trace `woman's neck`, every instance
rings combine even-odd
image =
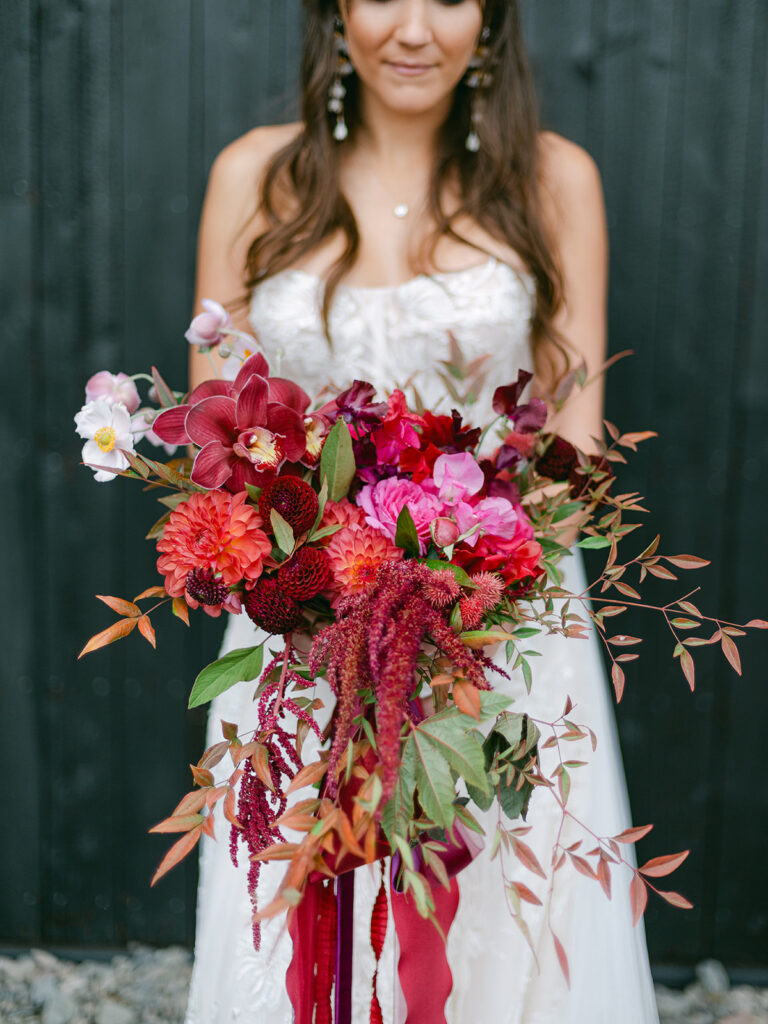
[[[450,111],[451,97],[438,107],[417,114],[395,111],[381,103],[376,96],[364,90],[361,96],[361,124],[356,133],[355,148],[359,154],[372,157],[380,168],[390,167],[393,172],[406,172],[412,174],[429,173],[433,164],[439,133]]]

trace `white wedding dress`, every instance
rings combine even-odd
[[[486,848],[459,876],[460,906],[448,939],[448,957],[455,983],[445,1011],[450,1024],[658,1024],[642,921],[633,928],[628,895],[631,872],[627,867],[614,868],[611,903],[597,884],[567,865],[557,874],[553,895],[547,900],[547,884],[517,864],[507,865],[512,878],[528,885],[543,900],[543,906],[523,905],[537,959],[509,914],[498,859],[491,860],[488,849],[494,832],[495,809],[481,817],[487,828]],[[468,362],[486,354],[487,383],[468,416],[480,426],[490,421],[493,388],[516,379],[518,368],[530,369],[529,328],[534,281],[493,260],[459,272],[420,277],[396,287],[340,287],[331,312],[332,347],[326,342],[318,311],[318,279],[302,271],[285,271],[262,283],[253,294],[252,321],[274,373],[294,378],[314,395],[329,381],[344,387],[357,377],[384,389],[411,383],[428,407],[451,411],[438,375],[441,361],[449,360],[450,331]],[[292,1013],[285,989],[285,972],[291,957],[291,943],[281,919],[264,924],[260,953],[252,948],[249,898],[246,891],[247,853],[241,846],[240,869],[230,864],[228,827],[218,808],[215,843],[203,837],[195,962],[186,1024],[291,1024]],[[611,836],[631,825],[612,705],[596,642],[551,637],[530,641],[544,656],[532,659],[535,680],[529,697],[517,672],[509,682],[497,675],[493,686],[516,697],[515,708],[550,722],[562,714],[568,694],[575,706],[570,718],[593,729],[598,739],[596,753],[585,740],[570,744],[567,756],[590,763],[573,771],[569,809],[598,836]],[[369,939],[370,910],[379,884],[379,872],[364,867],[356,872],[353,1024],[368,1024],[373,960]],[[559,808],[548,793],[537,789],[529,807],[527,840],[549,874],[550,855],[560,820]],[[242,682],[214,700],[209,719],[209,744],[221,739],[220,720],[238,723],[241,731],[253,726],[253,684]],[[402,1024],[405,1014],[396,974],[396,952],[391,922],[379,977],[379,992],[386,1024]],[[244,615],[229,619],[223,649],[251,646],[257,639],[256,629]],[[259,903],[267,904],[286,867],[277,862],[262,867]],[[563,980],[546,919],[568,952],[571,988]],[[575,590],[583,588],[581,561],[570,557],[565,585]],[[584,836],[568,823],[566,844]],[[542,752],[543,770],[554,767],[551,750]],[[596,845],[587,835],[581,853]]]

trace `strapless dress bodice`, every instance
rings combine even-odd
[[[287,270],[269,278],[253,289],[250,321],[274,373],[295,379],[313,396],[327,385],[345,387],[355,378],[369,381],[382,391],[400,387],[417,394],[427,407],[445,412],[459,403],[450,397],[444,380],[452,355],[451,337],[456,342],[466,365],[478,360],[471,417],[478,425],[491,420],[490,403],[494,388],[515,378],[520,368],[531,370],[530,323],[535,301],[534,277],[493,258],[482,264],[459,271],[420,276],[396,286],[368,287],[341,285],[336,291],[329,319],[331,343],[325,335],[320,312],[323,282],[313,274],[299,270]]]

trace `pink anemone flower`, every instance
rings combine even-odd
[[[199,447],[191,475],[192,481],[207,489],[225,489],[235,493],[244,490],[246,484],[261,486],[273,478],[285,462],[296,462],[304,458],[307,447],[306,411],[310,403],[309,396],[294,382],[282,378],[270,377],[268,364],[260,353],[246,360],[234,381],[212,380],[204,382],[190,394],[186,403],[164,411],[155,420],[153,428],[158,437],[170,444],[193,444]]]

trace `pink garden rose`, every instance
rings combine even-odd
[[[86,403],[101,401],[111,405],[122,403],[130,415],[137,410],[140,403],[140,398],[134,381],[124,373],[113,374],[108,371],[100,371],[92,376],[86,383]]]
[[[357,496],[356,501],[366,514],[366,522],[394,541],[396,534],[398,518],[403,508],[407,506],[415,525],[419,539],[421,555],[425,553],[427,542],[430,538],[431,523],[443,513],[444,504],[438,495],[427,489],[429,482],[422,485],[416,484],[409,480],[392,477],[363,487]]]

